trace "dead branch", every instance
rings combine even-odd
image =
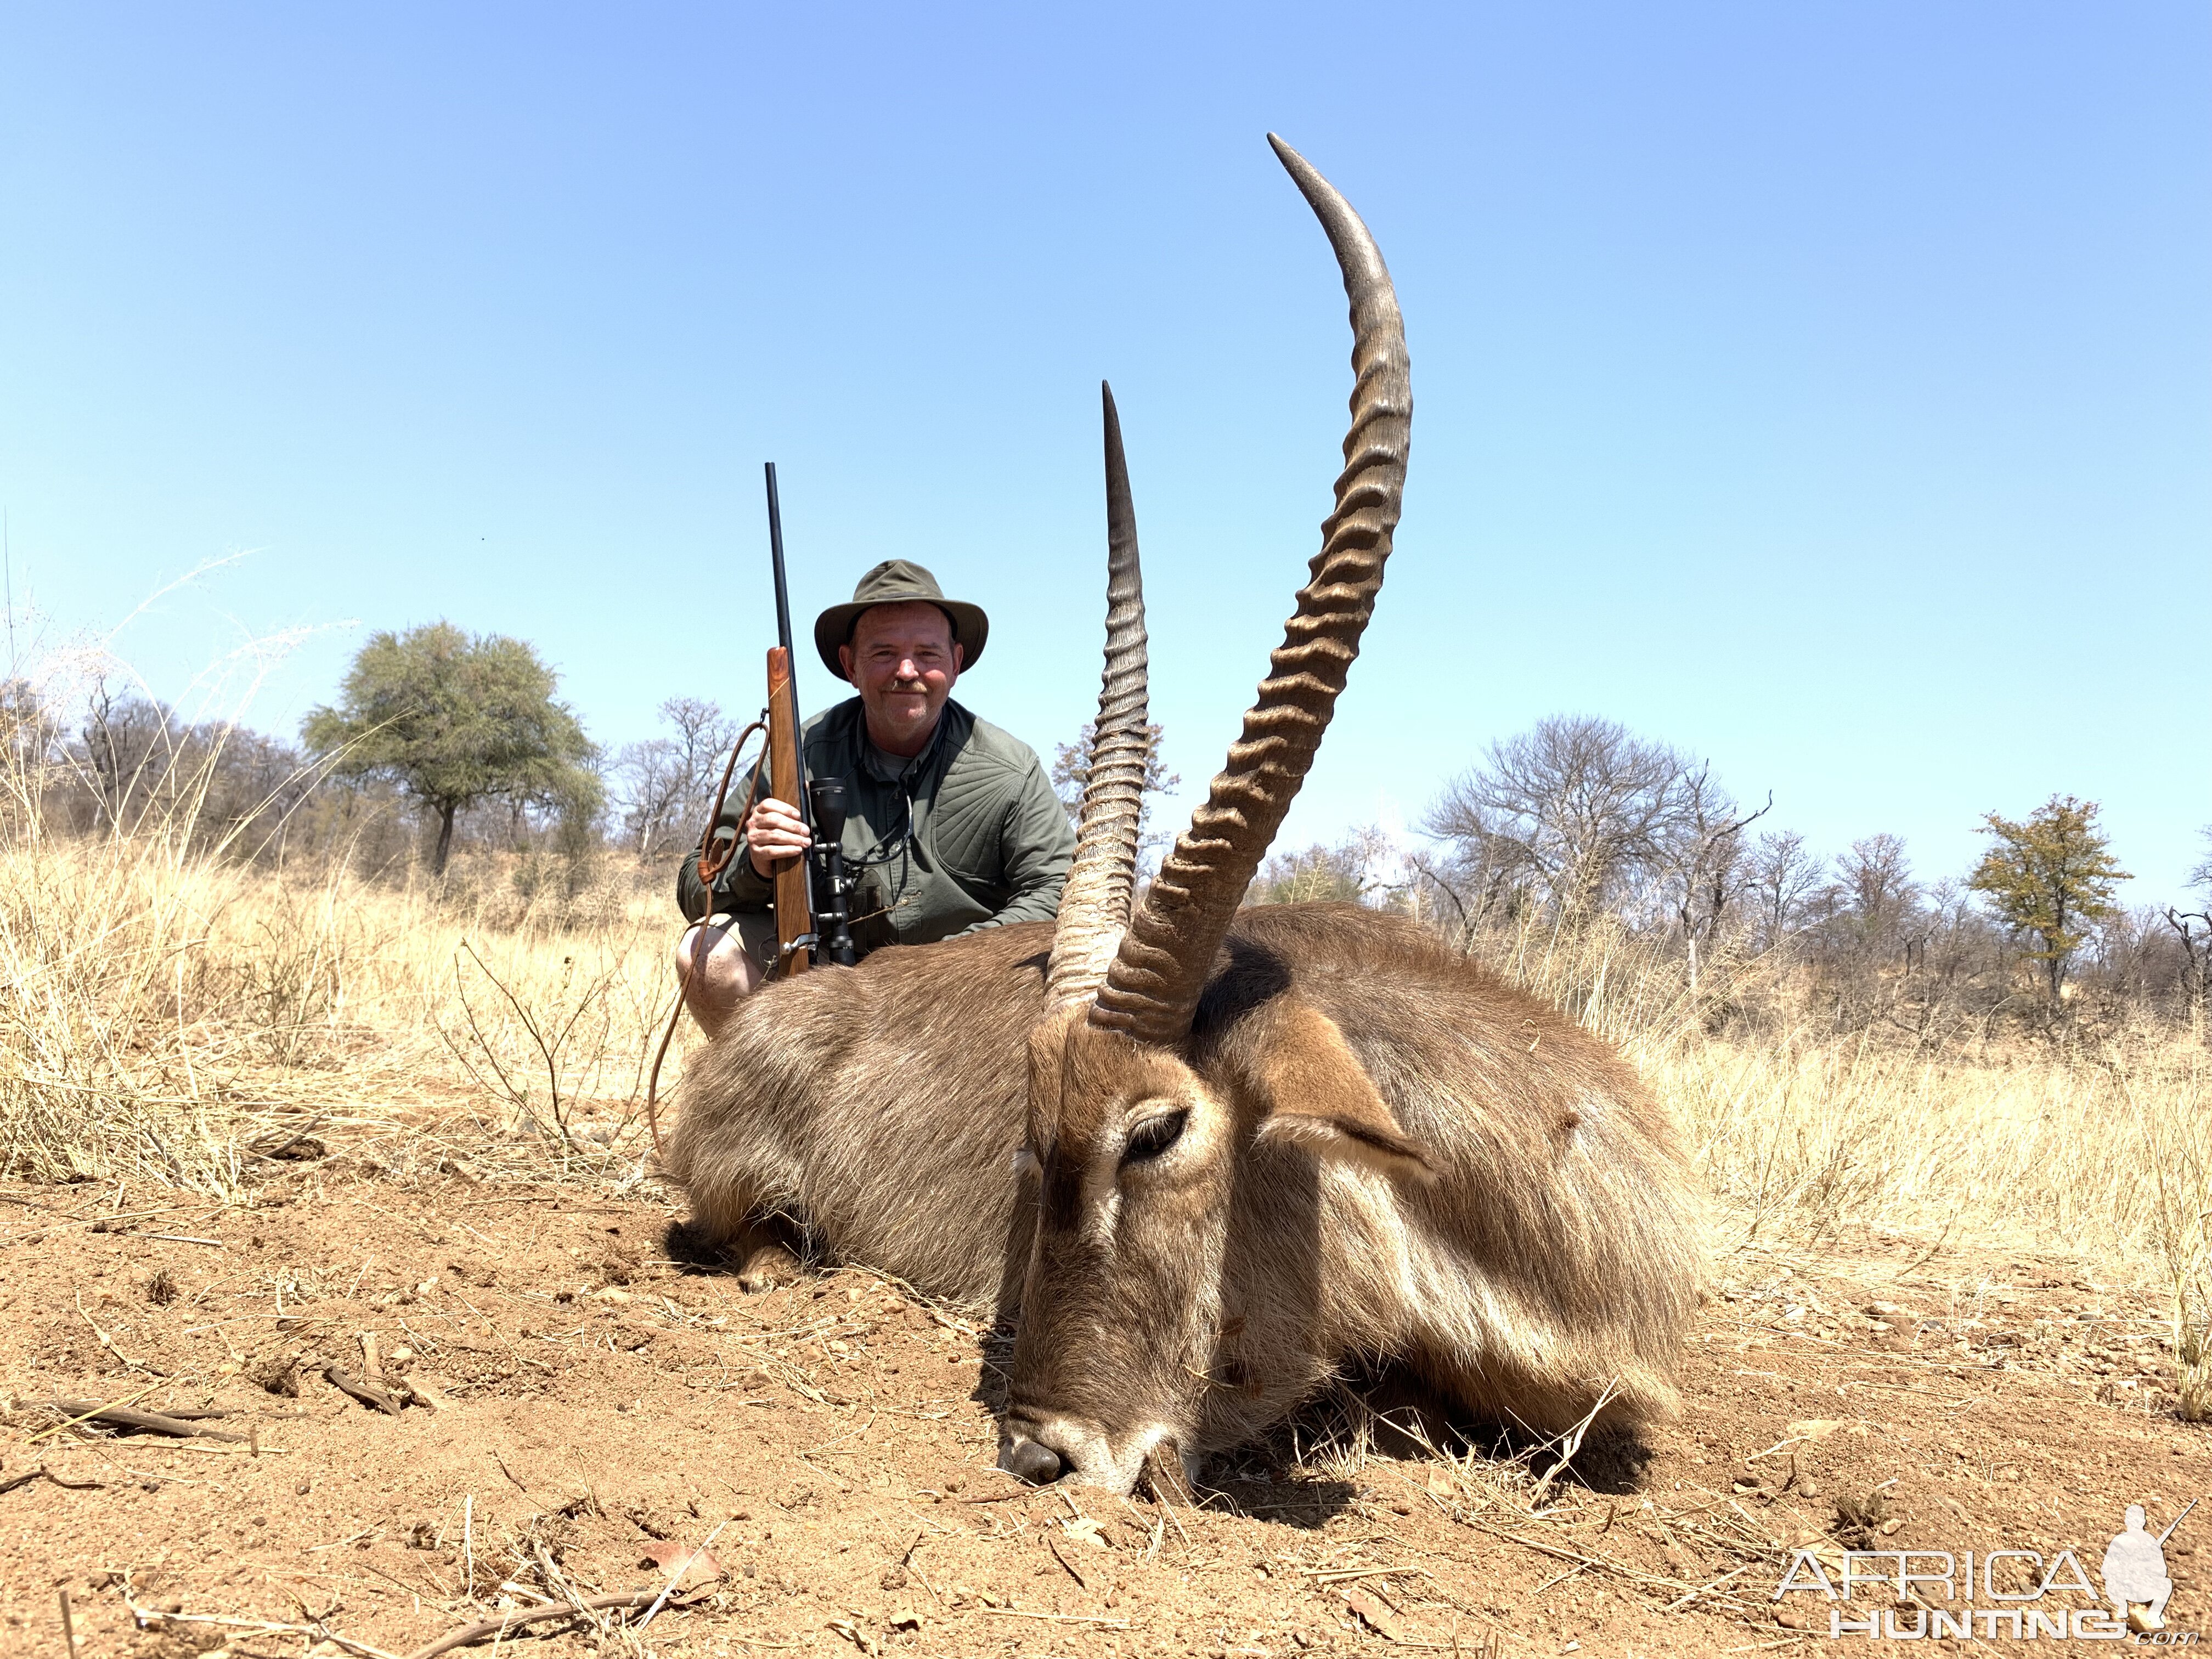
[[[202,1426],[196,1419],[201,1413],[174,1416],[141,1411],[130,1407],[79,1401],[56,1401],[48,1402],[51,1407],[64,1413],[73,1423],[96,1422],[120,1430],[154,1432],[178,1437],[202,1437],[244,1444],[246,1437]]]
[[[395,1417],[400,1416],[402,1408],[398,1401],[386,1391],[356,1378],[337,1365],[325,1366],[323,1376],[332,1385],[364,1405]]]

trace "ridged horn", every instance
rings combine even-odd
[[[1310,577],[1224,769],[1161,867],[1121,943],[1088,1019],[1150,1042],[1174,1042],[1188,1034],[1200,993],[1231,920],[1316,753],[1379,592],[1401,504],[1412,414],[1409,366],[1399,307],[1386,266],[1363,222],[1340,195],[1298,154],[1271,133],[1267,140],[1318,217],[1340,266],[1350,305],[1355,378],[1343,469]]]
[[[1091,998],[1102,984],[1129,920],[1143,789],[1152,742],[1148,723],[1147,646],[1138,540],[1121,429],[1110,386],[1102,381],[1108,538],[1108,603],[1102,689],[1078,828],[1078,847],[1063,893],[1046,976],[1048,1008]]]

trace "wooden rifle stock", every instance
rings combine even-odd
[[[771,795],[802,811],[798,721],[789,650],[779,645],[767,653],[769,781]],[[779,945],[779,970],[787,975],[803,972],[811,965],[809,945],[793,945],[813,934],[809,864],[804,856],[777,860],[772,866]]]

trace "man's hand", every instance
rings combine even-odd
[[[774,876],[774,863],[804,853],[811,845],[811,837],[795,806],[774,797],[762,799],[747,817],[745,826],[750,861],[757,873],[765,879]]]

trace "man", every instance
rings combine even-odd
[[[862,954],[890,945],[927,943],[992,926],[1054,917],[1075,843],[1072,827],[1034,750],[950,698],[959,675],[981,658],[988,634],[988,617],[977,605],[945,599],[929,571],[904,560],[879,563],[860,580],[851,604],[832,606],[817,619],[814,639],[823,664],[859,694],[805,722],[800,744],[805,777],[844,779],[849,814],[840,844],[855,888],[850,908],[854,943]],[[777,952],[777,929],[769,908],[774,862],[806,851],[810,836],[794,805],[766,798],[738,825],[744,802],[732,800],[722,821],[741,830],[736,853],[710,894],[687,856],[678,876],[678,905],[695,922],[677,947],[678,973],[688,975],[687,1005],[710,1036],[764,977]]]

